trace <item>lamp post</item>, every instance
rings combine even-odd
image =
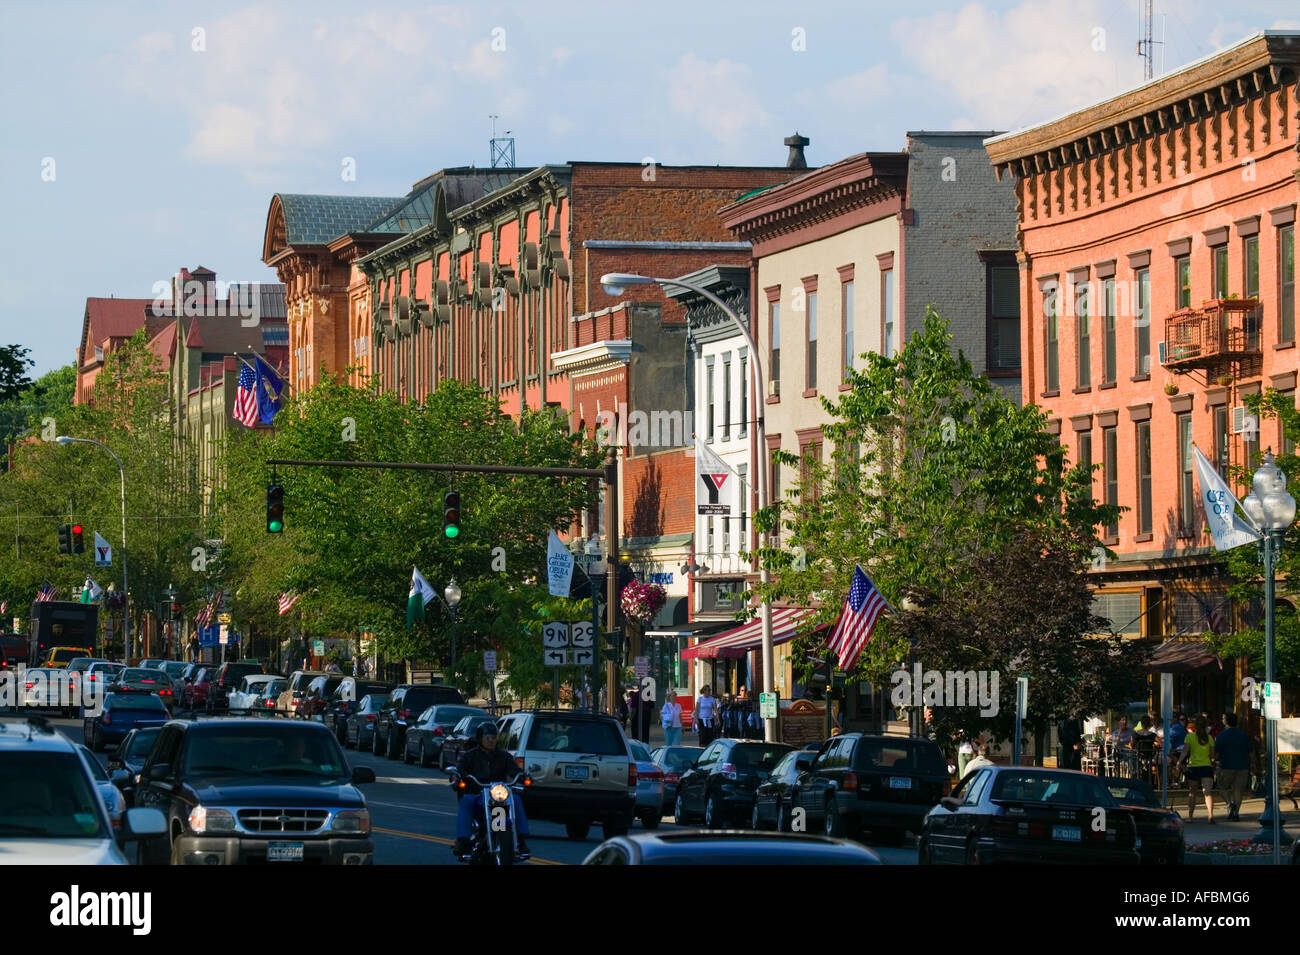
[[[609,273],[602,276],[601,282],[607,294],[620,297],[629,285],[670,285],[687,289],[707,299],[734,323],[744,337],[754,359],[749,364],[754,380],[752,394],[756,410],[754,439],[760,464],[757,484],[759,510],[765,509],[769,503],[769,480],[762,409],[763,379],[758,349],[747,325],[722,299],[705,288],[679,279],[659,278],[626,273]],[[763,671],[763,689],[765,693],[773,693],[775,685],[774,677],[775,661],[770,600],[765,594],[770,581],[770,573],[765,562],[760,561],[760,581],[766,591],[760,607]],[[776,742],[776,720],[768,717],[765,722],[765,741]]]
[[[909,663],[909,672],[915,673],[916,653],[916,638],[913,623],[913,616],[921,609],[919,604],[909,593],[904,596],[899,608],[908,616]],[[919,724],[918,717],[922,716],[918,706],[908,705],[909,723],[909,736],[918,737],[922,735],[921,729],[923,724]]]
[[[1265,589],[1265,681],[1275,683],[1275,574],[1285,533],[1295,519],[1297,502],[1286,490],[1286,475],[1277,467],[1271,450],[1266,453],[1263,463],[1253,476],[1251,493],[1242,501],[1242,506],[1262,535],[1263,568]],[[1273,849],[1273,864],[1280,864],[1281,828],[1277,766],[1277,722],[1266,718],[1264,722],[1268,753],[1268,784],[1266,811],[1260,818],[1261,828],[1252,840],[1258,843],[1271,842]]]
[[[121,552],[124,608],[124,621],[123,626],[124,648],[128,659],[133,654],[132,635],[130,625],[130,615],[126,545],[125,492],[125,472],[120,458],[107,446],[96,440],[64,436],[56,436],[56,444],[67,445],[74,443],[87,443],[99,446],[112,456],[119,469],[121,496]]]
[[[456,610],[462,598],[462,592],[453,576],[444,591],[444,599],[450,614],[452,626],[450,636],[452,680],[455,680],[456,648],[455,623],[456,615]]]

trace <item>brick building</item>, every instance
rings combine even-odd
[[[1013,181],[1018,209],[1024,399],[1044,406],[1072,461],[1099,465],[1093,493],[1128,510],[1103,535],[1117,557],[1096,571],[1097,609],[1118,633],[1168,640],[1236,626],[1258,611],[1228,605],[1221,561],[1214,556],[1193,471],[1193,443],[1225,473],[1230,466],[1256,467],[1262,449],[1282,442],[1277,421],[1256,422],[1245,414],[1242,397],[1272,387],[1293,397],[1297,379],[1294,282],[1300,35],[1269,30],[1135,89],[1036,127],[992,138],[986,150],[999,176]],[[1231,678],[1211,653],[1183,647],[1176,704],[1216,712],[1234,700]],[[1167,668],[1168,646],[1158,652],[1156,668]]]

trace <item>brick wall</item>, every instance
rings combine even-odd
[[[693,532],[695,522],[694,457],[681,450],[623,459],[621,473],[623,484],[620,500],[623,535],[630,537],[649,537]]]

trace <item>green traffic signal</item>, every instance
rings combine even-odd
[[[444,496],[444,534],[447,539],[456,539],[460,533],[460,494],[455,491],[449,491]]]
[[[266,525],[268,533],[281,533],[284,526],[284,488],[278,484],[268,485],[267,493],[266,514]]]

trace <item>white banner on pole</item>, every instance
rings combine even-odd
[[[549,592],[551,596],[569,597],[571,582],[574,566],[574,556],[564,545],[553,529],[549,534],[547,563]]]

